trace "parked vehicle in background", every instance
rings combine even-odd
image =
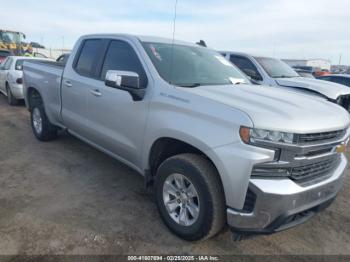
[[[23,63],[25,61],[31,60],[35,60],[42,61],[42,59],[17,56],[10,56],[6,58],[6,59],[0,67],[0,92],[7,96],[7,100],[9,105],[16,105],[18,102],[18,100],[24,99],[23,94]]]
[[[315,77],[326,76],[332,74],[327,70],[317,70],[319,71],[315,71],[314,74]]]
[[[67,54],[63,54],[59,56],[56,60],[56,62],[57,62],[62,65],[65,65],[69,57],[69,53],[65,53]]]
[[[22,41],[27,37],[22,32],[0,29],[0,49],[3,49],[11,51],[14,55],[22,55],[32,46],[29,44]]]
[[[302,77],[314,79],[315,78],[312,73],[307,70],[300,69],[294,68],[293,67],[294,71],[296,71],[299,75],[300,76]]]
[[[350,111],[350,90],[345,86],[334,83],[326,82],[315,79],[301,77],[287,64],[281,60],[273,58],[267,57],[253,56],[248,54],[235,52],[222,52],[226,59],[230,61],[248,76],[249,76],[254,84],[261,85],[280,87],[299,92],[315,95],[326,99],[334,103],[337,103],[348,111]]]
[[[311,66],[292,66],[293,69],[298,69],[307,71],[312,74],[317,70],[318,70],[318,69]]]
[[[56,138],[58,128],[63,129],[126,164],[144,176],[146,184],[154,188],[156,202],[161,217],[170,230],[180,237],[189,240],[206,239],[220,232],[226,221],[235,231],[247,233],[270,233],[286,229],[301,223],[330,204],[342,186],[347,163],[346,158],[342,153],[349,136],[350,115],[337,105],[298,93],[270,87],[252,88],[248,80],[238,69],[216,52],[204,47],[171,39],[141,36],[101,34],[85,36],[78,40],[65,66],[56,62],[25,62],[24,67],[24,93],[27,106],[30,112],[33,133],[39,140],[46,141]]]
[[[13,53],[9,50],[4,49],[0,49],[0,64],[9,56],[13,55]]]
[[[33,53],[34,57],[41,58],[49,58],[47,56],[43,54],[38,52],[35,52]]]
[[[350,75],[346,74],[332,74],[334,75],[330,75],[317,77],[318,79],[323,80],[329,81],[340,84],[350,87]]]

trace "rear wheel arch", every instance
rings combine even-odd
[[[33,109],[33,105],[38,102],[40,101],[43,105],[43,100],[41,95],[39,91],[35,88],[33,87],[29,87],[27,90],[27,98],[29,111],[31,111]]]

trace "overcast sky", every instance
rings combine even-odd
[[[176,29],[175,38],[192,42],[204,39],[210,47],[220,50],[229,50],[251,52],[251,53],[282,58],[323,58],[332,60],[333,64],[337,64],[342,53],[342,64],[350,64],[350,0],[344,0],[235,0],[178,0]],[[72,48],[75,41],[80,35],[90,33],[126,33],[172,37],[175,0],[68,0],[10,0],[0,0],[1,11],[0,22],[0,27],[24,32],[27,36],[27,40],[43,43],[46,47],[61,48]]]

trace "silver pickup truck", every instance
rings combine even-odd
[[[272,233],[292,227],[303,222],[330,204],[342,187],[347,161],[343,153],[349,136],[349,115],[343,108],[323,100],[273,87],[257,88],[245,83],[249,82],[242,73],[215,51],[188,43],[153,37],[108,34],[83,36],[77,42],[65,66],[54,62],[26,62],[24,66],[24,89],[26,104],[31,114],[31,123],[34,134],[39,140],[46,141],[56,138],[58,129],[62,129],[126,164],[144,176],[146,185],[153,189],[161,218],[171,231],[185,240],[200,240],[214,236],[227,224],[238,234]]]

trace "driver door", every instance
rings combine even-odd
[[[106,86],[104,80],[108,70],[132,71],[138,74],[140,79],[140,87],[145,88],[148,86],[148,80],[143,66],[135,50],[130,43],[121,40],[113,39],[110,40],[100,72],[100,80],[95,82],[94,86],[89,88],[87,96],[87,114],[88,136],[89,140],[111,153],[117,156],[122,160],[137,166],[140,159],[141,149],[143,144],[144,134],[148,112],[148,102],[146,98],[141,101],[134,101],[128,92],[118,89]]]

